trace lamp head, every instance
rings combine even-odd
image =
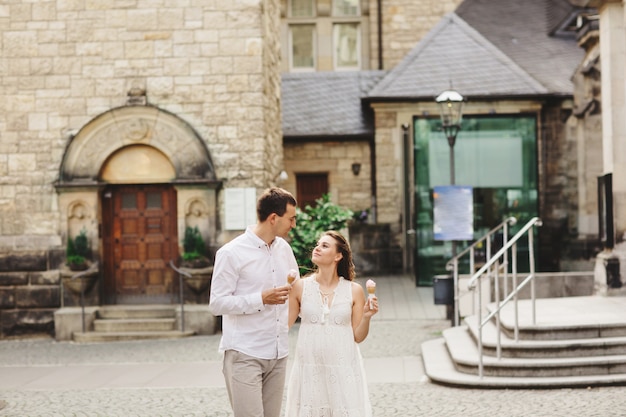
[[[442,125],[442,129],[448,140],[450,146],[454,146],[458,132],[461,126],[463,105],[465,98],[457,92],[453,90],[446,90],[439,95],[435,100],[439,106]]]

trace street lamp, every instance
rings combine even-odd
[[[450,164],[450,185],[455,185],[455,171],[454,148],[457,135],[461,127],[462,113],[464,98],[461,94],[453,90],[448,90],[441,93],[435,100],[439,106],[442,125],[442,129],[448,141],[450,152],[449,160]],[[447,318],[452,319],[452,323],[457,326],[459,321],[458,296],[458,288],[457,275],[455,270],[453,286],[454,302],[452,305],[447,305]],[[451,252],[453,260],[456,256],[456,240],[451,240]]]
[[[453,90],[448,90],[441,93],[435,100],[439,106],[442,125],[442,129],[447,138],[450,149],[450,184],[455,185],[454,147],[458,132],[461,128],[462,113],[464,100],[464,96]]]

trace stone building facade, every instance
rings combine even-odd
[[[288,0],[281,0],[281,8],[282,26],[281,30],[282,60],[281,68],[283,72],[291,71],[289,56],[290,39],[289,26],[294,24],[301,25],[315,25],[316,45],[318,52],[316,71],[334,71],[332,46],[333,40],[333,25],[337,23],[354,23],[360,25],[361,37],[361,70],[390,69],[397,65],[403,58],[428,32],[444,15],[452,11],[460,4],[462,0],[395,0],[391,1],[375,0],[359,0],[359,15],[352,17],[333,17],[331,0],[315,0],[310,16],[293,16]]]
[[[352,77],[356,116],[361,124],[320,132],[283,131],[285,116],[282,73],[288,72],[289,24],[318,22],[319,66],[312,71],[333,73],[331,46],[333,19],[330,0],[315,0],[317,15],[311,20],[290,17],[287,0],[190,0],[176,3],[163,0],[51,0],[31,2],[12,0],[0,4],[1,69],[0,156],[0,337],[34,331],[52,331],[53,312],[61,306],[76,305],[78,297],[61,282],[68,274],[64,267],[67,240],[84,230],[89,238],[92,262],[98,261],[102,279],[88,295],[89,304],[136,301],[136,268],[150,276],[143,301],[167,301],[172,279],[162,262],[181,253],[181,239],[187,227],[198,227],[212,251],[241,231],[225,227],[226,190],[246,188],[259,191],[280,181],[283,169],[288,178],[279,184],[297,194],[297,175],[326,172],[334,202],[354,210],[371,209],[368,229],[351,235],[355,252],[377,251],[392,271],[411,270],[414,251],[410,224],[416,208],[407,192],[415,186],[406,166],[408,152],[402,130],[418,117],[437,118],[433,97],[450,85],[446,74],[423,84],[406,80],[401,89],[429,88],[409,97],[368,97],[384,73]],[[467,84],[473,102],[468,104],[468,115],[532,115],[537,121],[537,167],[540,185],[539,213],[549,225],[540,244],[550,250],[578,232],[593,235],[592,173],[585,174],[587,167],[595,166],[596,147],[581,136],[581,130],[595,129],[593,119],[580,124],[567,116],[582,103],[573,103],[566,89],[542,90],[523,74],[526,91],[496,91]],[[361,71],[393,71],[445,15],[464,3],[467,21],[481,2],[454,0],[359,0],[360,14],[339,20],[361,24]],[[482,77],[484,61],[451,66],[459,71],[455,88],[473,70]],[[151,242],[130,239],[135,227],[154,231]],[[139,262],[133,253],[160,252],[161,262]],[[345,104],[339,100],[328,110],[343,119]],[[558,250],[555,256],[546,256],[552,269],[563,265]],[[541,70],[539,62],[537,68],[515,67],[514,74]],[[299,121],[313,118],[306,102]],[[574,159],[588,156],[589,165],[575,167]],[[585,198],[575,186],[584,176]],[[488,18],[482,33],[491,33],[493,20]],[[151,216],[156,213],[168,222],[156,224]],[[533,55],[521,59],[510,53],[523,66]],[[497,77],[485,77],[484,87]],[[510,8],[515,1],[498,1]],[[577,211],[576,198],[586,211]],[[540,0],[527,2],[537,8]],[[461,53],[464,63],[472,57]],[[492,43],[502,38],[493,33]],[[371,243],[382,242],[383,250]]]
[[[371,69],[390,69],[396,66],[416,44],[420,40],[435,26],[444,15],[453,11],[463,0],[432,0],[422,1],[402,0],[390,2],[379,0],[369,0],[371,36],[370,34],[370,43]],[[380,60],[380,51],[383,51],[382,58]],[[379,20],[381,23],[379,32]],[[378,63],[382,62],[382,66]]]
[[[584,232],[596,233],[601,251],[596,258],[595,275],[597,292],[612,295],[625,293],[626,273],[626,184],[624,180],[626,131],[624,92],[626,88],[624,79],[626,23],[624,1],[598,0],[587,0],[579,1],[569,0],[575,6],[587,8],[587,12],[579,22],[578,34],[579,44],[585,51],[585,57],[578,69],[575,78],[576,85],[577,119],[575,125],[579,147],[581,165],[579,169],[581,212],[581,225],[587,225]]]
[[[186,226],[199,225],[209,245],[216,248],[234,234],[220,226],[225,210],[219,189],[237,187],[266,188],[283,168],[280,114],[279,0],[176,1],[116,0],[111,2],[54,0],[37,2],[8,1],[0,5],[0,21],[2,45],[0,84],[3,98],[0,122],[0,337],[35,330],[50,331],[54,310],[72,299],[63,299],[61,281],[67,239],[84,228],[89,238],[93,261],[100,260],[100,268],[114,268],[115,232],[106,228],[107,199],[129,186],[158,185],[153,191],[138,191],[134,198],[158,198],[164,187],[173,198],[167,212],[171,221],[167,231],[168,247],[137,246],[141,251],[164,250],[175,258]],[[148,222],[144,227],[162,227]]]

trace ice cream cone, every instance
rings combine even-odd
[[[297,271],[296,271],[292,269],[292,270],[289,271],[287,278],[288,283],[291,284],[294,282],[297,276]]]
[[[372,279],[368,279],[366,283],[366,288],[368,293],[368,297],[369,307],[371,310],[373,307],[372,302],[374,301],[372,300],[375,296],[376,287],[376,283]]]

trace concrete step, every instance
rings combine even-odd
[[[598,356],[626,355],[626,337],[604,337],[546,340],[524,339],[520,337],[518,341],[514,341],[514,334],[500,333],[501,356],[515,358],[552,358]],[[498,332],[494,320],[485,324],[482,335],[483,353],[490,356],[497,356]],[[478,322],[478,316],[465,317],[464,322],[473,338],[477,345],[479,338]],[[569,332],[575,334],[571,328]]]
[[[483,356],[483,375],[503,377],[559,377],[605,375],[614,374],[626,374],[626,355],[613,355],[605,356],[600,356],[519,358]],[[444,330],[443,334],[446,346],[457,370],[464,373],[479,375],[479,352],[475,341],[468,330],[467,326],[459,326]]]
[[[139,318],[137,319],[98,319],[94,320],[94,332],[112,332],[114,333],[125,332],[156,331],[164,331],[175,330],[176,322],[176,318]]]
[[[100,307],[97,314],[98,318],[105,319],[134,319],[149,318],[153,319],[162,318],[176,318],[176,306],[172,305],[109,305]]]
[[[84,343],[97,342],[126,341],[133,340],[158,339],[172,339],[176,338],[189,337],[195,334],[193,331],[187,331],[183,332],[176,330],[171,330],[167,331],[158,331],[114,332],[73,332],[73,341]]]
[[[518,304],[518,312],[519,338],[526,340],[555,340],[588,339],[611,337],[626,337],[626,297],[615,297],[584,296],[580,297],[567,297],[536,300],[536,323],[532,322],[532,304],[530,300],[520,300]],[[510,302],[501,309],[500,318],[504,333],[510,338],[514,338],[515,318],[515,304]],[[489,312],[494,311],[496,303],[491,303],[486,306]]]
[[[506,377],[486,376],[480,377],[476,374],[463,373],[456,369],[455,365],[448,351],[444,337],[424,342],[421,346],[425,374],[434,382],[446,385],[466,387],[497,388],[562,388],[619,385],[626,384],[626,373],[597,375],[549,376],[526,376]]]

